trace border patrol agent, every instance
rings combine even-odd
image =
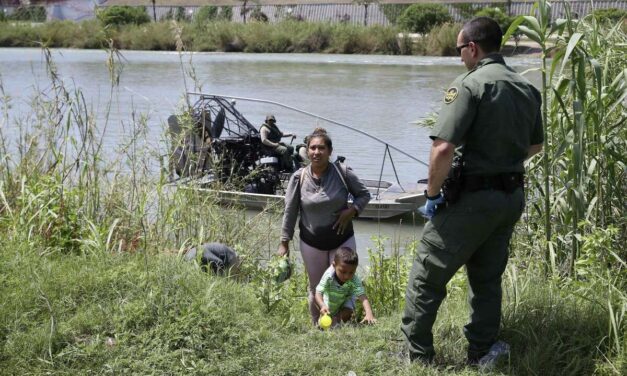
[[[293,171],[293,147],[287,145],[281,141],[282,138],[287,137],[296,137],[296,135],[291,133],[283,133],[276,124],[276,119],[274,115],[270,114],[266,116],[265,122],[260,126],[260,136],[262,144],[264,145],[277,154],[281,159],[281,168],[288,171]]]
[[[528,81],[505,64],[503,57],[499,54],[502,32],[495,21],[486,17],[478,17],[466,23],[458,35],[456,48],[469,71],[456,79],[445,94],[443,107],[437,122],[430,136],[433,141],[431,150],[426,205],[421,210],[430,221],[426,223],[409,278],[406,293],[406,303],[401,326],[408,343],[410,359],[430,363],[435,355],[432,330],[439,307],[446,295],[446,284],[462,266],[466,266],[469,283],[470,322],[463,329],[469,343],[467,362],[475,365],[495,345],[501,318],[501,278],[507,263],[509,242],[515,225],[522,213],[524,206],[523,179],[523,161],[542,150],[541,94]],[[441,188],[450,171],[456,147],[463,154],[459,199],[453,203],[441,194]]]

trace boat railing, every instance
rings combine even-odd
[[[402,187],[390,150],[393,150],[403,155],[416,162],[428,167],[428,163],[423,161],[399,148],[394,146],[387,142],[375,136],[349,125],[299,108],[282,103],[274,101],[262,99],[229,95],[215,94],[195,92],[187,92],[188,96],[198,96],[202,99],[225,98],[232,100],[237,100],[268,104],[288,109],[314,118],[318,120],[322,120],[350,130],[372,139],[385,146],[385,151],[379,175],[379,182],[382,179],[384,168],[387,157],[389,157],[396,180],[397,184]],[[380,191],[377,190],[377,196]]]

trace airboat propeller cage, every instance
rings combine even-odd
[[[288,109],[350,130],[368,137],[384,145],[385,149],[378,180],[361,179],[369,190],[373,198],[359,216],[365,218],[388,218],[396,215],[413,212],[424,203],[424,194],[425,184],[411,182],[401,185],[390,151],[394,150],[426,166],[427,164],[401,150],[374,136],[350,126],[300,109],[277,102],[259,99],[200,93],[188,93],[189,115],[192,127],[182,128],[175,115],[168,118],[169,130],[174,142],[170,162],[171,178],[176,173],[179,177],[173,183],[184,187],[188,185],[190,189],[208,190],[217,193],[220,202],[230,205],[243,205],[248,208],[263,208],[270,203],[283,202],[283,197],[281,193],[285,191],[291,172],[284,168],[282,161],[261,142],[260,132],[235,107],[235,99],[263,103]],[[396,184],[381,180],[386,159],[388,158],[397,180]]]
[[[189,104],[189,97],[198,97],[195,103],[192,107],[192,113],[195,119],[200,121],[197,123],[207,127],[205,120],[213,118],[215,119],[209,128],[209,135],[215,134],[225,140],[230,139],[251,140],[255,137],[255,142],[260,139],[259,131],[234,107],[235,99],[269,104],[289,109],[342,127],[363,135],[385,145],[385,151],[380,173],[379,180],[382,178],[383,168],[388,157],[393,169],[397,184],[403,189],[396,170],[390,150],[394,150],[423,165],[428,166],[426,162],[422,161],[402,150],[378,138],[363,131],[350,126],[300,109],[277,102],[266,100],[242,97],[200,93],[196,92],[187,92]],[[226,137],[222,137],[221,127],[227,132]],[[273,114],[267,114],[266,119],[270,118]]]
[[[233,103],[224,97],[212,95],[201,94],[196,102],[192,105],[191,112],[194,119],[208,129],[212,139],[239,139],[251,137],[259,137],[259,131],[235,108]]]

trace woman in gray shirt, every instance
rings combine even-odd
[[[309,279],[309,306],[314,324],[318,321],[319,310],[314,301],[315,289],[325,271],[332,263],[337,248],[346,247],[356,250],[352,219],[362,211],[370,200],[370,194],[368,190],[351,169],[330,161],[332,150],[332,142],[325,129],[317,128],[307,141],[307,151],[310,164],[296,171],[291,177],[287,187],[285,198],[285,210],[283,218],[281,241],[278,251],[279,255],[289,255],[289,242],[293,237],[296,221],[299,215],[300,249]],[[351,206],[347,202],[349,194],[354,198]]]

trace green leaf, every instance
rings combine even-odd
[[[548,1],[542,0],[535,4],[538,4],[539,12],[540,18],[539,16],[539,21],[541,25],[542,25],[545,29],[550,21],[551,9],[551,5]]]
[[[560,75],[562,75],[565,66],[570,57],[570,56],[576,47],[583,35],[582,33],[576,33],[571,36],[571,37],[567,46],[565,54],[562,63],[560,71]]]
[[[598,200],[598,196],[594,196],[590,201],[588,205],[587,211],[585,217],[586,220],[590,220],[590,218]]]
[[[597,91],[597,96],[600,103],[601,100],[601,96],[603,91],[602,88],[602,66],[596,59],[592,58],[589,61],[593,69],[595,82]]]
[[[597,166],[597,162],[596,159],[593,158],[590,162],[589,167],[588,165],[587,173],[589,176],[593,175],[595,171]]]
[[[535,17],[529,16],[522,16],[527,23],[531,28],[533,30],[538,34],[540,35],[544,34],[538,21]]]
[[[569,21],[566,19],[557,19],[551,26],[551,28],[549,32],[549,36],[558,31],[558,35],[561,35]]]
[[[563,95],[571,80],[562,80],[559,85],[557,89],[553,88],[553,91],[555,95],[555,100],[557,100],[560,107],[567,121],[569,129],[573,128],[573,122],[570,116],[567,106],[562,97],[562,93]]]
[[[554,161],[561,157],[566,149],[568,148],[570,144],[571,143],[566,140],[563,140],[555,152],[553,156],[553,161]]]
[[[556,53],[554,54],[553,54],[551,66],[550,73],[549,77],[553,78],[558,65],[563,59],[565,51],[562,49],[558,49]]]
[[[525,21],[523,16],[518,16],[512,23],[503,36],[501,44],[503,46],[511,37],[516,31],[521,23]]]
[[[521,25],[517,28],[524,34],[529,38],[538,43],[542,46],[542,49],[544,49],[544,45],[542,39],[539,34],[525,26]]]

